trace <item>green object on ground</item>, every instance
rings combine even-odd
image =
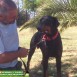
[[[29,77],[29,74],[26,74],[25,77]]]
[[[0,70],[0,77],[24,77],[25,76],[23,71],[22,70],[18,70],[17,72],[17,70],[15,71],[9,70],[11,71],[5,71],[1,70],[3,71]],[[28,75],[27,77],[29,77]]]

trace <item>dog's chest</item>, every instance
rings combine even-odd
[[[55,50],[56,46],[55,48],[56,44],[55,41],[47,41],[46,43],[47,49],[51,50]]]
[[[57,42],[52,40],[53,41],[47,41],[46,43],[47,51],[48,55],[53,56],[55,56],[57,52]]]

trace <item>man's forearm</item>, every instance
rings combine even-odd
[[[5,63],[11,62],[12,61],[18,58],[19,57],[23,58],[27,56],[28,54],[28,49],[21,47],[23,48],[18,48],[18,50],[13,52],[5,52],[1,54],[0,55],[0,64]]]
[[[0,64],[3,63],[7,63],[12,61],[18,58],[18,51],[14,52],[6,52],[2,54],[0,54]]]

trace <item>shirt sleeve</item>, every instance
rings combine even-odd
[[[4,53],[4,46],[0,37],[0,54]]]

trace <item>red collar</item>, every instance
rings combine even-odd
[[[52,38],[47,36],[46,34],[43,35],[42,40],[47,41],[55,40],[57,37],[59,33],[58,30],[57,32]]]

